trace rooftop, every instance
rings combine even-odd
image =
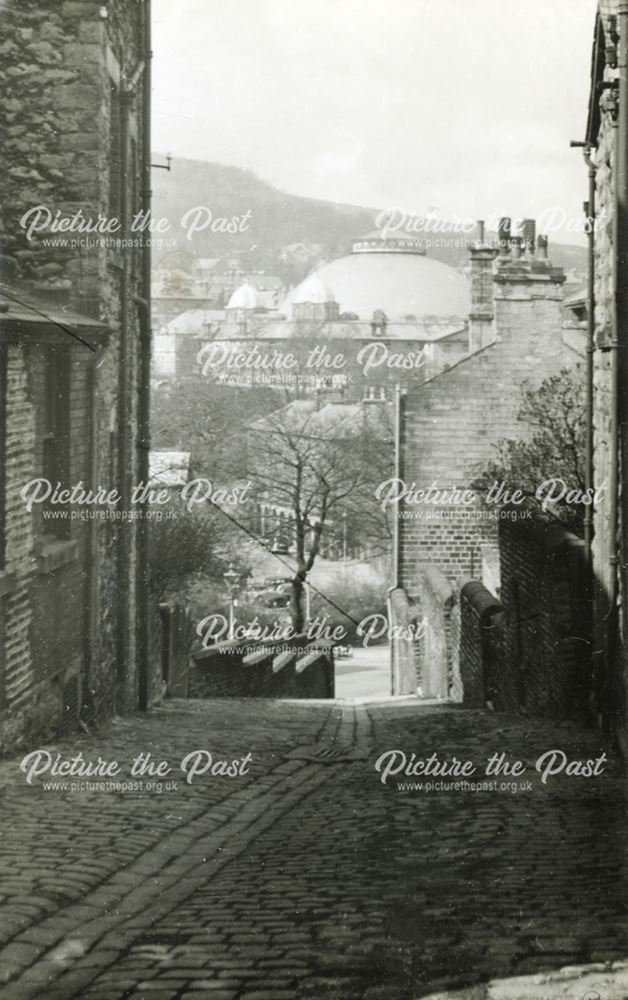
[[[355,313],[360,320],[370,320],[376,310],[381,310],[392,320],[402,320],[411,315],[419,320],[423,317],[467,317],[470,306],[470,290],[466,278],[456,270],[413,249],[409,250],[403,245],[405,241],[367,240],[357,244],[352,253],[324,265],[317,270],[316,278],[326,289],[333,289],[334,297],[341,311]],[[309,277],[289,293],[279,310],[292,318],[294,303],[309,301],[319,302],[319,298],[307,299]]]

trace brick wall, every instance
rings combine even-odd
[[[521,396],[521,382],[527,379],[533,384],[578,361],[578,356],[561,341],[562,274],[547,262],[499,257],[494,265],[493,342],[404,397],[402,419],[401,479],[420,490],[436,482],[441,489],[469,486],[475,471],[495,455],[494,446],[501,437],[521,438],[526,430],[517,419]],[[462,575],[475,576],[484,544],[497,541],[497,511],[429,504],[413,506],[405,502],[399,505],[401,582],[412,599],[416,594],[414,583],[420,563],[433,563],[452,580]]]
[[[584,543],[559,525],[505,520],[500,522],[499,537],[502,566],[502,594],[499,600],[478,580],[463,578],[454,585],[432,565],[423,568],[416,582],[419,603],[424,610],[427,628],[420,646],[420,679],[425,697],[447,697],[468,707],[479,708],[490,702],[495,710],[513,714],[583,721],[591,720],[592,673],[590,663],[591,625]]]
[[[584,543],[560,525],[503,521],[499,524],[502,573],[501,601],[504,611],[504,643],[501,667],[495,683],[495,707],[513,711],[524,710],[531,715],[558,718],[585,718],[589,715],[591,688],[591,622]]]
[[[487,701],[503,707],[501,693],[503,686],[503,676],[506,670],[504,644],[504,616],[502,606],[495,596],[479,581],[462,579],[458,584],[458,597],[452,617],[452,638],[453,658],[452,697],[466,706],[475,708],[484,707]]]

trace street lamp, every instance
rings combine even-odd
[[[235,596],[238,586],[240,577],[233,567],[233,563],[230,563],[228,569],[224,575],[224,581],[226,585],[229,597],[229,622],[228,639],[231,640],[234,638],[235,625],[235,616],[234,612],[235,602]]]

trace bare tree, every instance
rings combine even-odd
[[[251,424],[248,433],[248,475],[260,494],[289,510],[293,527],[296,568],[292,583],[290,611],[294,628],[299,632],[304,626],[304,596],[305,582],[320,552],[322,535],[336,513],[358,521],[363,530],[384,544],[390,539],[390,527],[375,500],[375,488],[389,476],[393,455],[391,417],[387,404],[328,404],[319,409],[315,400],[298,400]]]
[[[562,522],[579,535],[583,533],[584,504],[580,502],[572,503],[566,498],[551,506],[551,514],[547,513],[536,493],[538,486],[551,478],[565,484],[567,497],[572,493],[585,494],[584,458],[585,454],[585,405],[583,376],[579,365],[572,369],[566,369],[546,379],[536,388],[526,384],[522,387],[522,398],[517,418],[527,430],[527,437],[520,439],[501,439],[496,446],[496,457],[478,471],[474,484],[478,490],[485,490],[493,483],[502,481],[524,493],[538,516],[549,516]]]

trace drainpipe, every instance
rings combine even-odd
[[[583,144],[583,157],[588,169],[588,199],[583,206],[588,225],[587,240],[588,261],[587,272],[587,329],[585,379],[585,490],[589,495],[593,495],[595,479],[594,472],[594,363],[595,341],[595,238],[596,216],[596,169],[591,155],[592,147],[588,142]],[[592,631],[595,618],[595,589],[593,579],[593,569],[592,550],[594,515],[593,502],[585,507],[584,518],[584,549],[586,569],[586,593]],[[599,724],[599,715],[600,711],[596,665],[597,661],[592,658],[592,688],[591,709]]]
[[[588,199],[585,205],[585,212],[588,222],[587,247],[588,253],[587,282],[587,331],[585,377],[586,381],[585,394],[585,491],[592,497],[595,483],[594,466],[594,363],[595,341],[595,259],[596,195],[596,170],[591,154],[591,147],[588,143],[584,145],[583,154],[588,170]],[[585,506],[584,517],[585,597],[590,617],[588,627],[590,637],[593,642],[595,615],[595,589],[593,577],[593,567],[592,550],[594,515],[593,503]],[[599,724],[600,708],[598,693],[597,670],[598,661],[596,656],[591,656],[591,685],[590,708],[592,716]]]
[[[401,388],[398,383],[395,389],[395,407],[394,470],[394,479],[401,479],[401,439],[402,405]],[[394,524],[393,543],[393,590],[401,586],[401,540],[399,510],[397,506]]]
[[[594,441],[593,434],[594,388],[595,312],[595,231],[596,209],[596,171],[591,155],[591,147],[587,144],[584,148],[583,153],[588,169],[589,191],[585,211],[588,221],[588,269],[587,292],[587,335],[586,358],[586,406],[585,469],[585,491],[592,491],[594,486]],[[587,568],[590,574],[592,562],[591,553],[593,531],[593,514],[592,505],[586,505],[584,516],[584,537]]]
[[[93,671],[96,655],[98,616],[97,612],[98,604],[99,556],[98,541],[98,528],[96,518],[91,518],[88,523],[87,534],[87,557],[85,587],[85,650],[82,701],[88,721],[94,717],[94,706],[92,690],[93,678]],[[94,488],[98,480],[98,433],[96,383],[96,364],[102,359],[102,350],[99,349],[87,370],[87,387],[89,403],[89,482]]]
[[[140,330],[139,335],[140,344],[138,374],[138,474],[140,482],[149,483],[150,428],[151,320],[150,301],[151,279],[151,250],[148,235],[143,242],[141,253],[141,296],[136,299],[139,311]],[[138,672],[139,676],[139,710],[147,709],[149,700],[149,656],[150,608],[148,584],[149,580],[149,522],[144,516],[138,522],[137,607]],[[143,0],[144,22],[144,68],[142,84],[142,135],[141,139],[142,173],[141,206],[145,219],[150,211],[152,198],[151,183],[151,11],[150,0]]]
[[[585,462],[584,477],[585,493],[592,495],[594,487],[594,362],[595,340],[595,233],[596,211],[596,170],[591,154],[592,148],[589,142],[571,141],[570,146],[582,148],[584,159],[588,169],[588,199],[584,204],[584,212],[587,223],[587,328],[585,378]],[[585,506],[584,519],[584,547],[586,578],[586,600],[591,618],[591,628],[595,620],[595,590],[593,578],[592,553],[593,528],[594,520],[592,503]],[[599,720],[599,684],[597,666],[597,660],[592,657],[592,695],[591,708]],[[607,676],[610,656],[607,647]]]
[[[392,593],[401,586],[401,542],[399,508],[395,509],[395,517],[393,529],[393,571],[392,576],[393,582],[387,593],[387,608],[389,625],[393,625]],[[394,437],[394,479],[401,479],[401,439],[402,405],[401,387],[398,383],[395,388]],[[397,692],[397,669],[396,640],[392,639],[390,643],[390,693],[394,696]]]

